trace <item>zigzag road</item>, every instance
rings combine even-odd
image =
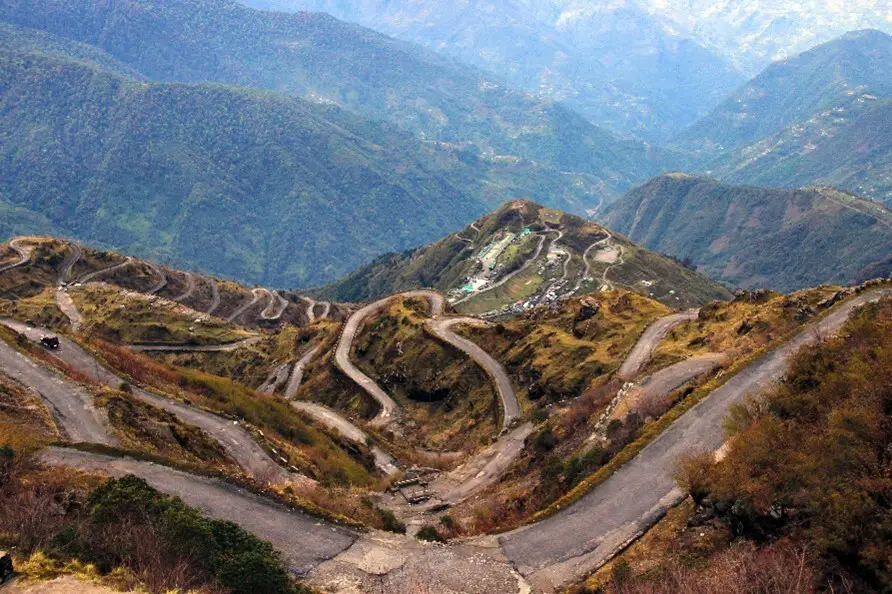
[[[81,387],[33,361],[0,340],[0,368],[2,372],[28,387],[38,392],[48,405],[55,420],[68,438],[75,442],[85,442],[105,444],[115,444],[116,440],[110,433],[106,422],[95,408],[92,395]],[[6,321],[2,323],[9,325]]]
[[[350,352],[360,325],[367,318],[381,310],[396,297],[422,297],[428,299],[431,304],[432,315],[437,316],[442,313],[444,305],[444,297],[437,292],[420,290],[408,292],[386,298],[365,306],[349,317],[345,325],[336,349],[335,360],[336,366],[380,404],[380,411],[371,421],[372,426],[379,427],[385,426],[394,420],[399,412],[399,408],[390,396],[350,361]]]
[[[174,494],[212,515],[232,520],[277,546],[297,573],[309,572],[310,583],[336,591],[350,583],[362,590],[390,594],[409,591],[420,584],[432,591],[442,591],[446,582],[458,580],[456,592],[472,583],[479,593],[530,592],[524,581],[514,581],[501,553],[532,582],[534,592],[548,592],[585,576],[656,520],[682,497],[669,475],[674,460],[684,452],[719,449],[724,438],[721,422],[731,405],[782,376],[790,356],[803,345],[813,342],[820,335],[837,331],[855,308],[892,293],[890,289],[862,295],[836,308],[822,320],[804,329],[793,339],[744,369],[690,410],[630,462],[577,503],[546,520],[499,537],[497,550],[468,543],[422,549],[402,537],[362,536],[304,516],[222,484],[152,464],[55,449],[44,454],[47,463],[120,474],[131,473],[144,477],[158,489]]]
[[[31,259],[31,254],[33,250],[33,246],[23,246],[25,238],[15,238],[8,243],[10,249],[16,252],[19,257],[17,261],[5,264],[0,266],[0,272],[4,272],[27,264]]]
[[[450,331],[453,326],[461,324],[476,326],[488,326],[485,322],[475,318],[460,317],[462,318],[435,318],[428,321],[427,326],[439,339],[452,345],[464,352],[482,367],[491,377],[497,388],[503,408],[503,430],[508,429],[515,420],[519,418],[520,411],[515,392],[505,369],[492,357],[477,345],[471,341]]]
[[[238,424],[213,414],[161,396],[133,385],[132,392],[134,396],[151,405],[171,412],[183,422],[201,428],[220,443],[234,461],[250,474],[259,480],[276,484],[289,482],[293,477],[273,460],[254,440],[248,432]],[[60,337],[60,348],[51,353],[72,367],[103,384],[116,388],[120,386],[122,379],[104,367],[91,355],[74,342],[64,337]],[[3,324],[37,342],[45,332],[11,320],[0,320]],[[36,384],[28,374],[22,382],[42,392],[44,384]],[[0,349],[0,358],[5,354]],[[84,441],[97,441],[92,438]],[[3,362],[6,370],[6,358]],[[38,381],[42,378],[35,376]]]
[[[97,271],[88,274],[80,278],[78,282],[85,284],[93,281],[103,275],[119,270],[128,266],[135,260],[131,257],[127,256],[124,262],[118,263]]]
[[[724,440],[722,422],[731,406],[782,377],[790,356],[803,346],[814,342],[818,336],[838,332],[856,307],[892,294],[892,290],[881,290],[861,295],[843,304],[818,322],[810,325],[790,341],[749,365],[687,412],[627,464],[572,506],[541,522],[501,536],[499,541],[503,550],[515,566],[533,585],[537,591],[550,592],[582,578],[604,562],[627,542],[648,528],[684,497],[671,476],[674,461],[684,454],[700,451],[718,451]]]
[[[685,312],[669,315],[658,320],[648,327],[620,368],[617,374],[621,379],[631,379],[638,375],[640,370],[650,358],[656,348],[672,328],[684,322],[697,319],[700,310],[693,309]]]

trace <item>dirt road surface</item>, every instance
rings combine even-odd
[[[684,322],[697,319],[700,310],[693,309],[685,312],[673,314],[662,318],[651,324],[645,331],[623,363],[617,375],[623,379],[633,379],[650,359],[654,351],[672,328]]]
[[[376,445],[369,446],[369,436],[364,432],[341,415],[329,408],[319,404],[299,401],[291,401],[292,407],[306,414],[328,428],[337,430],[346,439],[370,448],[374,458],[376,467],[387,476],[392,476],[400,471],[396,464],[396,460],[389,454]]]
[[[648,528],[683,497],[670,475],[675,460],[685,454],[700,451],[718,451],[725,439],[722,422],[731,406],[781,378],[786,368],[788,358],[802,346],[815,341],[818,336],[837,332],[856,307],[890,294],[892,289],[864,294],[840,306],[821,321],[806,328],[790,341],[749,365],[687,412],[627,464],[572,506],[541,522],[501,536],[499,540],[505,553],[518,569],[533,585],[535,591],[551,592],[563,585],[581,579],[611,556],[622,544]]]

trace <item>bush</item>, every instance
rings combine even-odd
[[[381,522],[384,530],[400,534],[405,534],[407,529],[405,524],[397,519],[397,518],[393,512],[389,510],[379,508],[376,510]]]
[[[280,557],[271,545],[230,522],[204,517],[196,510],[185,505],[180,499],[160,494],[141,478],[129,475],[122,478],[109,480],[92,491],[88,498],[88,522],[85,530],[75,536],[69,534],[67,540],[76,540],[74,548],[84,560],[96,564],[101,571],[108,572],[121,565],[129,566],[138,574],[145,575],[152,590],[187,584],[218,583],[235,594],[253,594],[257,593],[286,594],[303,591],[293,584]],[[163,583],[166,575],[171,576],[172,584]],[[183,564],[188,564],[189,570],[184,576]]]
[[[426,524],[422,526],[417,534],[417,539],[433,542],[438,542],[443,543],[445,540],[434,526]]]

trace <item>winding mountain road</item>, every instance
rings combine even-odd
[[[83,254],[82,248],[77,243],[69,243],[70,252],[65,257],[61,266],[57,280],[57,287],[68,282],[71,271],[75,264],[79,261]]]
[[[507,430],[520,415],[520,410],[514,389],[506,371],[502,365],[475,343],[453,332],[451,327],[461,324],[482,327],[488,326],[487,322],[474,318],[461,317],[457,318],[450,318],[438,317],[427,321],[427,326],[437,338],[459,349],[470,357],[487,372],[495,384],[502,404],[503,414],[502,430]]]
[[[48,405],[54,419],[68,438],[75,442],[86,442],[112,445],[118,442],[111,434],[106,421],[95,406],[93,396],[80,386],[56,373],[36,363],[11,347],[4,341],[0,339],[0,369],[6,374],[27,387],[36,391]],[[9,325],[4,319],[3,324]]]
[[[396,464],[396,460],[392,456],[370,441],[369,436],[355,425],[333,410],[320,404],[301,401],[291,401],[291,406],[297,410],[301,411],[328,428],[336,430],[347,439],[353,442],[370,448],[374,458],[376,467],[387,476],[392,476],[401,471]]]
[[[11,249],[16,252],[19,258],[17,261],[5,264],[0,266],[0,273],[22,266],[30,262],[31,258],[31,254],[33,250],[33,246],[24,246],[25,238],[18,237],[11,240],[8,244]]]
[[[617,374],[621,379],[633,379],[650,359],[656,348],[672,328],[684,322],[696,320],[699,314],[699,309],[692,309],[685,312],[673,314],[659,319],[650,325],[636,344],[621,366]]]
[[[100,472],[118,477],[131,474],[142,478],[158,490],[178,497],[209,516],[231,521],[262,539],[270,542],[282,555],[289,568],[299,575],[303,575],[324,561],[336,556],[354,543],[359,535],[347,529],[308,515],[300,510],[289,509],[269,499],[258,496],[219,480],[190,474],[157,464],[60,448],[48,448],[42,455],[43,462],[51,466],[75,467],[88,472]]]
[[[72,332],[78,332],[83,321],[82,317],[74,302],[66,288],[61,287],[57,287],[54,295],[56,304],[59,309],[68,319]]]
[[[83,284],[87,284],[104,275],[124,268],[130,265],[134,260],[134,258],[127,256],[123,262],[109,266],[105,268],[88,274],[82,277],[76,281]]]
[[[303,378],[303,373],[306,367],[320,349],[321,345],[317,345],[306,352],[295,364],[292,370],[285,393],[285,397],[290,400],[294,398],[301,385]]]
[[[153,295],[161,291],[168,283],[167,273],[159,266],[150,262],[146,262],[146,264],[159,278],[158,282],[147,290],[144,294]]]
[[[430,300],[432,316],[438,316],[442,314],[444,307],[444,299],[442,295],[433,291],[419,290],[403,293],[385,298],[367,305],[350,316],[344,326],[335,354],[335,362],[337,367],[379,403],[380,409],[378,413],[370,422],[373,427],[382,427],[388,425],[398,416],[399,408],[395,401],[372,380],[354,365],[350,360],[350,353],[359,328],[365,319],[378,312],[394,299],[402,297],[406,298],[421,297]]]
[[[220,305],[221,300],[216,280],[212,278],[208,278],[209,286],[210,284],[212,294],[211,299],[211,303],[209,307],[206,312],[208,315],[212,315]]]
[[[190,272],[185,272],[186,282],[186,286],[184,292],[179,295],[172,298],[172,300],[176,302],[180,302],[184,301],[190,297],[194,292],[196,288],[196,283],[195,276]]]
[[[252,298],[248,301],[244,303],[231,314],[227,319],[227,321],[232,322],[238,319],[243,314],[257,303],[260,299],[263,291],[259,289],[252,289]]]
[[[282,297],[277,291],[271,291],[264,289],[265,292],[269,295],[270,299],[268,306],[261,312],[261,318],[268,321],[274,321],[281,318],[288,306],[289,302]]]
[[[259,480],[276,484],[287,483],[293,478],[291,474],[278,465],[254,440],[250,433],[237,423],[211,413],[159,395],[136,386],[131,386],[132,395],[144,402],[172,413],[182,422],[202,429],[221,444],[232,459],[247,472]],[[60,348],[50,353],[95,381],[116,389],[122,384],[123,379],[107,369],[81,346],[60,335]],[[39,341],[46,332],[11,320],[0,320],[1,323],[35,341]],[[45,378],[32,373],[19,380],[26,385],[33,387],[42,393],[46,384]],[[6,359],[1,359],[6,370]],[[20,360],[18,366],[23,368]],[[0,350],[0,358],[4,352]]]
[[[814,342],[818,336],[837,332],[855,308],[892,294],[889,289],[863,294],[841,305],[817,323],[810,324],[791,340],[746,367],[688,411],[629,462],[579,501],[557,514],[536,524],[506,534],[498,538],[502,549],[514,565],[533,585],[536,591],[549,592],[581,579],[604,562],[627,542],[651,526],[670,508],[683,499],[683,493],[677,488],[671,474],[674,462],[682,455],[700,451],[717,451],[725,440],[722,422],[731,406],[781,378],[786,370],[789,357],[804,345]]]

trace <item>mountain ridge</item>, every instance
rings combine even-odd
[[[682,258],[690,258],[711,276],[745,288],[766,287],[784,291],[826,283],[848,284],[862,278],[864,271],[887,261],[892,245],[892,212],[879,205],[830,188],[771,189],[752,186],[732,186],[710,179],[687,174],[662,175],[631,192],[609,208],[604,218],[607,224],[645,246]]]

